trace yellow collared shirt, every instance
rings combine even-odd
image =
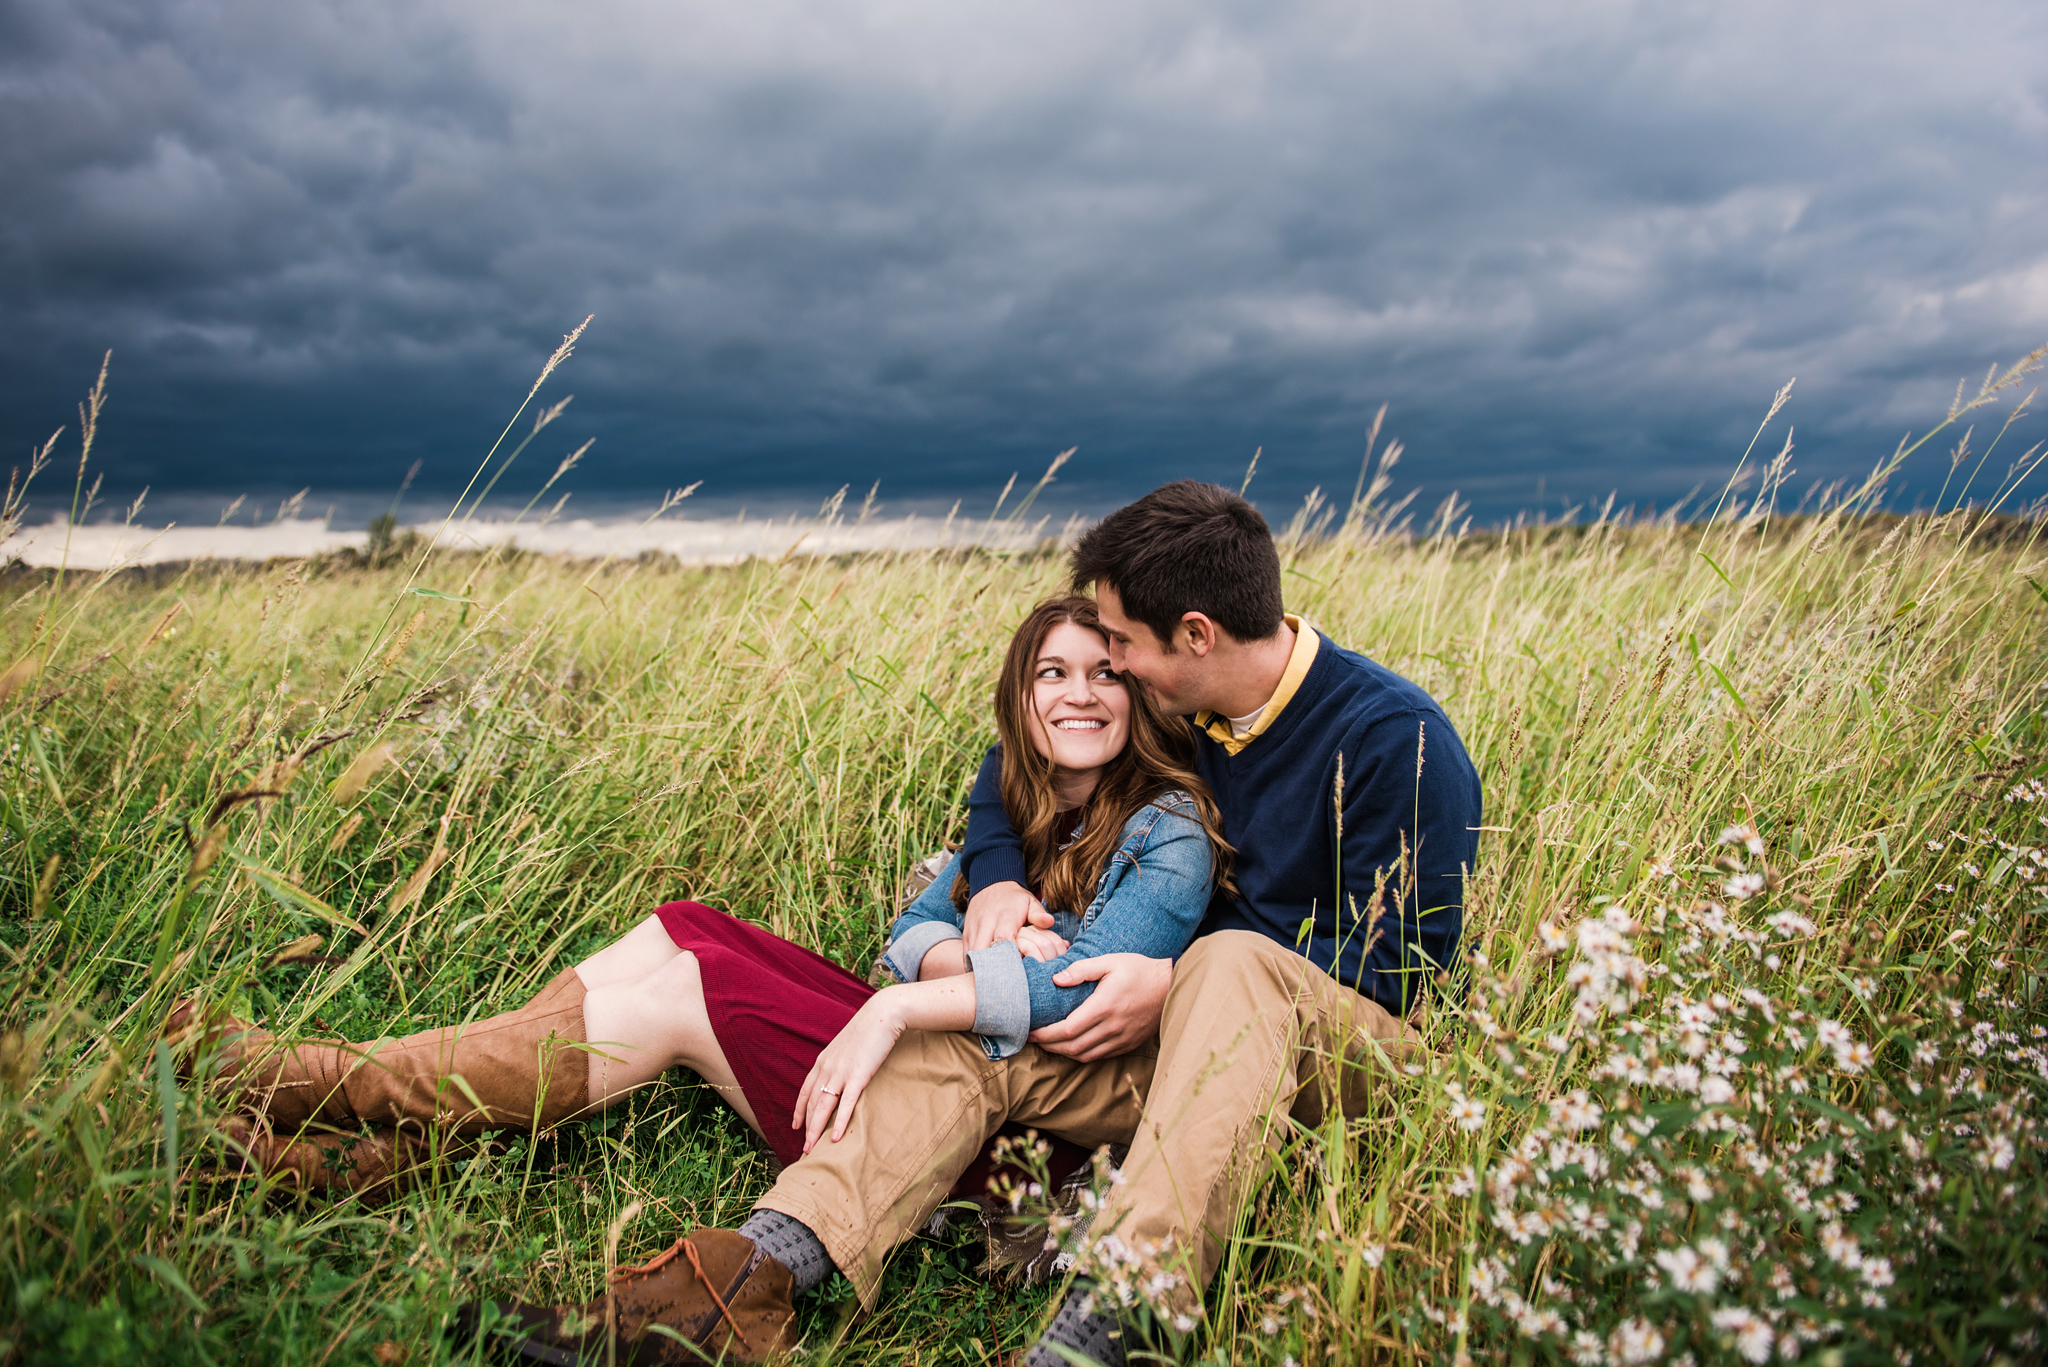
[[[1283,614],[1283,621],[1296,632],[1296,639],[1288,663],[1274,692],[1249,729],[1242,737],[1235,735],[1229,719],[1207,710],[1197,714],[1195,722],[1233,756],[1238,754],[1273,724],[1292,697],[1314,662],[1320,643],[1320,633],[1310,624],[1295,614]]]

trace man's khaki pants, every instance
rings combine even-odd
[[[784,1173],[756,1207],[788,1214],[811,1228],[872,1310],[887,1252],[926,1221],[997,1128],[1012,1120],[1087,1146],[1129,1142],[1124,1178],[1096,1223],[1134,1249],[1194,1254],[1193,1280],[1204,1287],[1216,1269],[1235,1214],[1268,1151],[1284,1141],[1287,1115],[1306,1126],[1321,1125],[1333,1099],[1350,1115],[1364,1109],[1374,1045],[1397,1058],[1416,1046],[1399,1021],[1374,1002],[1341,986],[1295,951],[1252,932],[1222,931],[1198,939],[1176,967],[1155,1049],[1084,1064],[1029,1046],[1008,1060],[990,1061],[975,1036],[959,1033],[908,1032],[864,1092],[842,1141],[825,1140]]]

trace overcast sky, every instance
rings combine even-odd
[[[2036,0],[1822,3],[1064,3],[597,0],[0,0],[0,432],[11,460],[66,421],[106,347],[115,351],[101,462],[114,492],[391,492],[416,458],[424,488],[459,486],[564,331],[596,315],[575,357],[544,393],[577,398],[510,484],[536,484],[568,448],[598,439],[571,482],[580,500],[633,499],[697,479],[722,499],[810,498],[881,479],[884,500],[989,494],[1075,445],[1062,494],[1102,505],[1183,474],[1236,481],[1263,445],[1254,494],[1278,512],[1317,482],[1349,493],[1366,427],[1381,401],[1429,503],[1455,486],[1485,515],[1608,492],[1659,502],[1726,475],[1777,387],[1794,375],[1798,482],[1859,472],[1943,412],[1957,379],[2048,342],[2048,8]]]

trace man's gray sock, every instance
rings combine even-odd
[[[794,1218],[773,1210],[757,1210],[736,1231],[749,1238],[764,1252],[788,1268],[793,1278],[793,1294],[801,1294],[817,1287],[838,1270],[825,1247],[810,1228]]]
[[[1114,1315],[1095,1310],[1092,1287],[1078,1284],[1070,1293],[1041,1338],[1031,1349],[1026,1358],[1027,1367],[1073,1367],[1072,1361],[1060,1353],[1053,1345],[1063,1346],[1105,1367],[1126,1367],[1126,1342],[1121,1325]]]

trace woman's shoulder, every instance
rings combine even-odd
[[[1129,836],[1143,833],[1161,825],[1184,821],[1200,824],[1199,810],[1193,797],[1182,789],[1172,789],[1156,795],[1135,811],[1124,824],[1124,835]]]

